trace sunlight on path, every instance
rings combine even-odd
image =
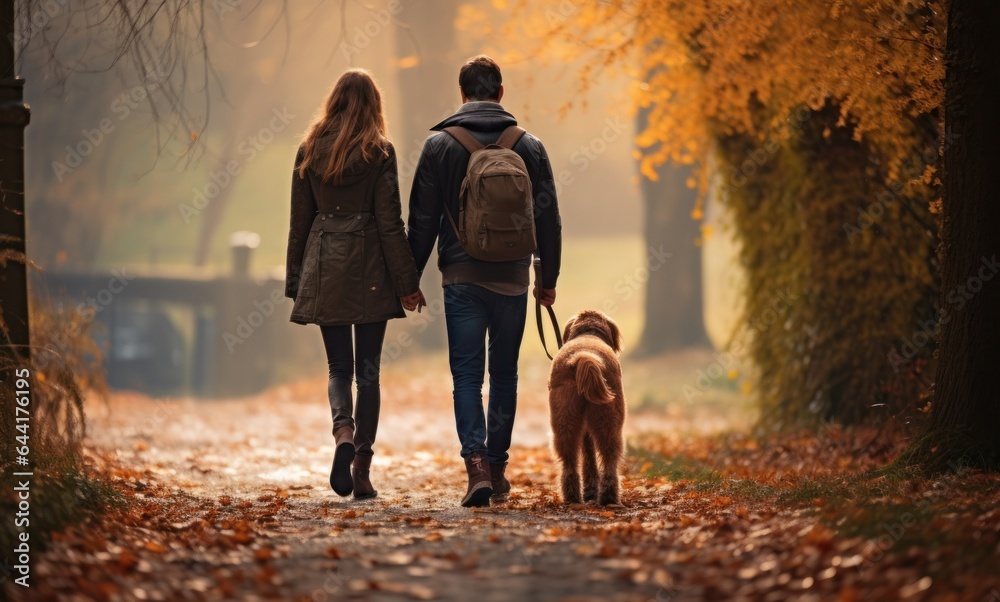
[[[872,514],[876,531],[870,536],[831,520],[867,516],[869,509],[816,488],[820,483],[885,461],[854,454],[873,434],[832,430],[823,437],[789,435],[764,449],[753,439],[705,437],[728,428],[743,428],[750,414],[725,382],[693,400],[678,399],[677,391],[706,360],[705,354],[684,353],[647,363],[630,361],[627,368],[634,395],[626,431],[645,446],[623,466],[621,506],[562,505],[556,495],[557,471],[548,447],[545,364],[530,362],[522,370],[520,406],[508,473],[514,487],[508,503],[479,510],[458,506],[466,481],[453,423],[447,372],[439,362],[398,363],[384,376],[384,408],[372,476],[380,497],[363,503],[333,495],[327,482],[332,445],[324,378],[303,381],[238,400],[159,400],[121,392],[88,406],[91,458],[130,502],[92,525],[66,530],[37,564],[41,585],[32,599],[167,600],[429,600],[619,602],[755,599],[791,600],[930,599],[934,587],[967,594],[988,591],[993,582],[945,548],[931,550],[918,563],[903,545],[871,551],[882,538],[878,521],[900,520],[892,514]],[[989,500],[948,529],[962,531],[965,542],[988,535]],[[896,488],[906,501],[921,485]],[[924,494],[936,495],[933,483]]]
[[[325,380],[321,377],[275,388],[247,398],[214,400],[188,398],[158,399],[125,392],[114,393],[107,402],[91,401],[88,410],[91,443],[115,451],[123,461],[149,466],[158,477],[176,481],[198,495],[222,493],[249,494],[264,486],[313,486],[326,490],[333,444]],[[446,369],[430,370],[420,363],[413,366],[397,365],[383,377],[382,409],[374,463],[376,470],[408,458],[443,456],[459,466],[459,444],[455,431],[449,379]],[[547,365],[532,363],[521,375],[519,403],[513,438],[515,450],[547,448],[549,439],[546,375]],[[627,433],[714,432],[732,425],[724,415],[711,408],[682,415],[692,408],[672,408],[668,412],[657,410],[632,411],[626,424]]]
[[[602,549],[593,530],[615,515],[620,520],[659,503],[669,484],[639,485],[626,489],[623,500],[629,507],[615,510],[586,506],[566,509],[557,503],[555,466],[548,448],[547,364],[531,362],[523,372],[509,474],[515,488],[507,505],[474,511],[458,506],[466,482],[454,427],[448,371],[418,363],[394,366],[383,378],[383,407],[372,478],[380,497],[363,503],[333,495],[327,483],[333,448],[323,377],[282,386],[252,397],[225,400],[155,399],[131,393],[114,393],[107,402],[90,402],[90,441],[98,449],[113,450],[118,461],[145,473],[171,491],[202,506],[245,507],[277,498],[283,506],[257,536],[262,543],[255,555],[273,556],[273,570],[258,591],[282,598],[297,595],[305,599],[466,599],[472,590],[480,600],[537,599],[610,600],[652,600],[669,592],[670,575]],[[706,424],[726,424],[657,410],[631,413],[628,432],[706,430]],[[181,589],[209,585],[179,577]],[[150,586],[150,599],[165,586]]]

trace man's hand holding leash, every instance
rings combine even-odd
[[[542,294],[539,294],[539,286],[536,284],[533,290],[533,294],[536,300],[543,306],[550,307],[554,304],[556,297],[556,289],[540,289]]]

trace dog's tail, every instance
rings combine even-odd
[[[579,393],[588,400],[595,403],[610,403],[614,398],[614,394],[610,389],[603,375],[604,362],[597,354],[586,351],[582,351],[577,354],[574,362],[576,383]]]

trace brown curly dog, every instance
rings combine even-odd
[[[618,466],[623,454],[623,427],[626,412],[621,367],[618,357],[621,349],[621,331],[612,319],[600,311],[585,310],[570,319],[565,326],[563,337],[564,344],[554,359],[548,383],[554,450],[562,465],[561,489],[564,503],[580,503],[581,497],[580,456],[583,464],[583,501],[597,501],[600,505],[619,504]]]

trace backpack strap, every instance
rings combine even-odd
[[[470,154],[482,149],[486,147],[481,143],[464,128],[459,126],[451,126],[441,130],[447,133],[464,147]],[[460,243],[464,245],[464,238],[462,234],[463,229],[459,227],[446,203],[444,203],[444,210],[453,229]]]
[[[453,126],[442,129],[449,134],[465,148],[471,154],[486,147],[481,143],[464,128],[459,126]]]
[[[454,218],[451,212],[446,203],[443,206],[443,207],[448,219],[457,238],[461,244],[464,244],[464,238],[461,231]]]
[[[505,129],[495,144],[509,150],[512,150],[526,132],[525,130],[516,125],[512,125]]]

